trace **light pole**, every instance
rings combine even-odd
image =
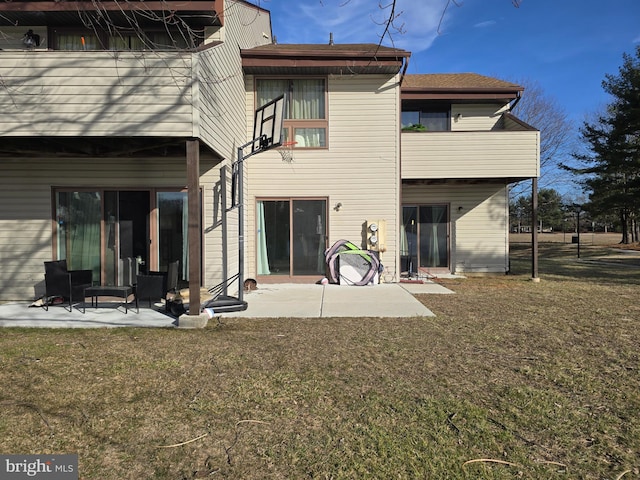
[[[576,212],[576,223],[577,245],[577,257],[580,258],[580,220],[581,206],[577,204],[573,204]]]

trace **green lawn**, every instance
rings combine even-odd
[[[512,245],[512,275],[440,281],[457,294],[418,296],[437,317],[406,319],[226,319],[203,330],[80,330],[2,329],[0,333],[0,453],[78,453],[81,479],[152,479],[226,478],[241,479],[351,479],[356,478],[405,479],[634,479],[640,476],[640,303],[640,265],[618,259],[608,247],[585,246],[581,261],[577,261],[575,244],[540,244],[540,284],[530,281],[530,259],[527,244]]]

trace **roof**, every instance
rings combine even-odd
[[[325,74],[329,73],[338,74],[370,74],[374,73],[387,74],[395,74],[399,72],[406,60],[410,56],[410,52],[400,49],[382,46],[377,44],[330,44],[269,44],[249,49],[241,50],[243,68],[246,74]]]
[[[449,73],[445,74],[409,74],[404,77],[401,89],[403,99],[482,99],[513,99],[519,97],[524,89],[522,86],[495,78],[472,73]]]

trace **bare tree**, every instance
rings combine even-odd
[[[538,82],[527,79],[522,79],[514,82],[526,87],[521,100],[514,109],[513,113],[519,118],[530,125],[540,130],[540,173],[539,184],[540,188],[556,188],[572,181],[571,177],[563,170],[558,167],[565,162],[573,150],[572,140],[574,127],[563,107],[553,98],[546,94]],[[512,195],[517,196],[529,189],[527,185],[520,184],[512,188]]]

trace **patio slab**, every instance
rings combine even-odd
[[[50,306],[48,311],[39,306],[33,307],[27,303],[13,302],[0,305],[0,327],[80,328],[143,327],[162,328],[175,327],[176,318],[164,312],[164,306],[153,308],[141,308],[140,313],[136,313],[135,307],[129,306],[128,314],[124,312],[124,307],[117,303],[99,302],[99,308],[93,308],[87,303],[86,313],[82,313],[83,303],[76,304],[71,312],[62,306]]]
[[[243,318],[315,318],[338,317],[379,317],[392,318],[434,316],[432,312],[414,297],[420,294],[449,294],[453,292],[434,282],[419,283],[397,283],[363,286],[351,286],[308,284],[260,284],[257,289],[246,293],[244,297],[248,304],[247,310],[213,315],[222,318],[236,317]],[[131,304],[127,314],[121,304],[113,302],[99,302],[99,308],[87,307],[86,313],[82,314],[82,304],[76,305],[71,313],[62,306],[50,306],[48,312],[41,307],[34,307],[27,303],[15,302],[0,305],[0,327],[84,328],[142,327],[163,328],[175,328],[178,322],[176,318],[166,313],[163,305],[157,304],[152,308],[141,308],[138,314]],[[204,302],[208,297],[202,296]]]

